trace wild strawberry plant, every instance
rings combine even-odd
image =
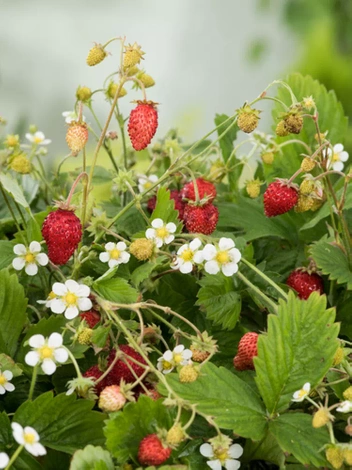
[[[215,128],[193,145],[185,145],[176,130],[171,130],[161,141],[153,140],[158,124],[158,104],[147,99],[147,91],[155,82],[143,69],[144,52],[138,44],[126,45],[124,38],[114,38],[103,45],[96,43],[87,56],[87,64],[94,67],[104,60],[112,61],[113,69],[99,90],[79,86],[73,112],[66,112],[68,155],[50,173],[43,164],[51,141],[33,126],[24,137],[8,133],[2,140],[0,184],[1,195],[0,286],[0,468],[94,470],[152,468],[183,470],[255,468],[348,468],[352,463],[352,411],[351,360],[352,257],[350,232],[352,200],[347,154],[342,145],[348,123],[335,96],[312,78],[295,74],[270,84],[265,91],[230,115],[216,115]],[[261,107],[268,100],[272,105],[274,136],[259,131]],[[121,115],[119,103],[133,86],[137,98],[128,117]],[[109,111],[104,123],[98,119],[94,105],[101,96],[108,101]],[[106,56],[113,41],[121,42],[120,62]],[[108,197],[98,198],[101,186],[109,183]],[[71,160],[75,170],[65,170]],[[90,159],[87,149],[95,147]]]

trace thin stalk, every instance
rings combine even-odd
[[[237,272],[237,276],[249,287],[261,298],[268,304],[269,304],[275,314],[277,314],[278,306],[268,297],[257,287],[248,280],[241,272]]]
[[[255,266],[244,258],[241,258],[241,261],[251,269],[269,284],[276,289],[276,290],[286,301],[288,298],[288,296],[286,292],[282,289],[271,279]]]
[[[38,364],[34,367],[33,372],[30,387],[28,398],[29,401],[31,401],[33,397],[34,390],[37,378],[38,370]]]
[[[12,456],[8,464],[5,469],[5,470],[9,470],[22,451],[24,447],[24,445],[20,445],[16,450],[14,454]]]

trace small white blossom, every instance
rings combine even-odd
[[[331,147],[327,149],[328,160],[327,165],[328,167],[332,166],[332,169],[336,171],[342,171],[344,167],[344,163],[348,160],[349,156],[348,152],[344,151],[344,146],[341,144],[335,144],[332,151]]]
[[[78,120],[78,116],[76,112],[74,111],[65,111],[67,112],[63,112],[62,115],[65,119],[65,121],[68,125],[69,124],[74,121],[76,121]],[[85,122],[86,120],[86,119],[82,114],[81,121]]]
[[[54,292],[52,291],[51,291],[48,296],[46,300],[38,300],[37,303],[46,305],[45,306],[45,307],[50,308],[52,300],[56,299],[57,298]]]
[[[49,139],[45,139],[45,136],[43,132],[39,131],[38,131],[33,134],[31,133],[26,133],[26,137],[32,144],[41,145],[47,145],[51,143],[51,140]]]
[[[311,94],[310,96],[303,98],[303,106],[309,111],[313,108],[315,107],[315,102]]]
[[[38,265],[42,266],[46,266],[49,261],[48,257],[45,253],[41,253],[41,247],[40,243],[36,241],[32,241],[27,249],[24,244],[16,244],[13,250],[16,255],[19,255],[12,261],[12,265],[14,269],[19,271],[25,268],[26,275],[35,276],[38,272]]]
[[[231,276],[238,271],[238,263],[241,258],[241,254],[239,250],[235,248],[235,244],[232,239],[223,237],[219,240],[218,247],[211,244],[206,244],[202,252],[204,259],[206,262],[204,268],[208,274],[216,274],[221,271],[227,277]]]
[[[164,353],[162,357],[159,358],[157,364],[157,368],[165,374],[170,373],[176,366],[181,365],[187,365],[192,357],[192,351],[188,349],[185,349],[184,345],[178,345],[172,351],[168,350]]]
[[[164,244],[170,244],[174,240],[175,236],[172,234],[176,232],[176,226],[173,222],[165,224],[162,219],[158,218],[153,220],[151,224],[153,228],[148,228],[146,231],[146,238],[149,239],[154,240],[155,244],[159,248]]]
[[[64,315],[68,320],[72,320],[73,318],[77,317],[80,311],[89,311],[92,307],[92,303],[89,298],[90,292],[90,288],[83,284],[79,284],[73,280],[69,280],[64,283],[65,284],[57,282],[53,284],[52,290],[56,297],[50,301],[50,308],[53,313],[60,314],[64,313]]]
[[[204,260],[203,253],[199,249],[202,243],[199,238],[196,238],[189,243],[181,246],[177,252],[177,258],[175,262],[171,267],[174,269],[179,269],[181,273],[186,274],[192,272],[194,264],[201,264]]]
[[[294,392],[293,396],[292,401],[297,402],[301,402],[309,395],[311,388],[311,387],[310,383],[305,383],[301,389],[295,392]]]
[[[237,459],[243,454],[243,448],[238,444],[234,444],[226,448],[214,448],[210,443],[205,443],[200,446],[200,453],[205,457],[212,459],[207,461],[207,465],[213,470],[220,470],[224,466],[228,470],[236,470],[240,468],[241,464]]]
[[[352,412],[352,401],[346,400],[341,403],[340,406],[336,408],[336,411],[343,413],[348,413]]]
[[[141,176],[138,180],[138,188],[141,194],[143,191],[150,189],[152,185],[156,183],[158,180],[159,179],[157,175],[151,175],[147,176]]]
[[[10,460],[8,455],[4,452],[0,452],[0,469],[5,469],[7,466]]]
[[[124,264],[128,262],[130,258],[130,254],[126,251],[127,245],[123,242],[119,242],[116,244],[112,242],[108,242],[105,246],[105,252],[100,253],[99,258],[101,262],[108,263],[109,268],[112,268],[120,264]]]
[[[40,363],[44,373],[51,376],[56,370],[56,363],[63,363],[67,361],[68,357],[68,353],[66,349],[62,347],[63,341],[62,335],[58,333],[53,333],[46,339],[43,335],[37,334],[30,337],[29,344],[33,349],[33,350],[27,353],[25,357],[25,363],[33,367]]]
[[[9,382],[12,380],[13,376],[12,372],[7,370],[6,370],[2,372],[1,371],[0,369],[0,395],[2,395],[6,393],[7,392],[11,392],[15,390],[15,386],[11,383]]]
[[[46,451],[45,447],[39,442],[40,438],[36,430],[31,427],[27,426],[23,428],[19,423],[13,422],[11,425],[13,433],[13,438],[18,444],[23,445],[26,450],[35,457],[45,455]]]

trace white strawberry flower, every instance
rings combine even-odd
[[[55,293],[52,291],[51,291],[48,296],[46,300],[38,300],[37,303],[46,305],[45,306],[45,307],[50,308],[52,300],[56,299],[57,298]]]
[[[108,263],[109,268],[112,268],[120,264],[124,264],[128,262],[130,258],[130,254],[126,251],[127,245],[123,242],[119,242],[116,244],[112,242],[108,242],[105,246],[105,252],[100,253],[99,258],[101,262]]]
[[[194,264],[199,264],[204,261],[203,252],[199,248],[201,247],[202,243],[199,238],[196,238],[189,243],[181,246],[177,252],[177,258],[175,262],[171,267],[174,269],[179,269],[180,272],[186,274],[192,272]]]
[[[164,244],[170,244],[174,240],[175,236],[173,235],[176,231],[176,225],[172,222],[165,224],[162,219],[158,218],[153,220],[151,224],[153,228],[148,228],[146,231],[146,238],[149,239],[154,240],[155,244],[159,248]]]
[[[68,125],[69,124],[74,121],[78,121],[78,116],[76,112],[74,111],[65,111],[67,112],[63,112],[62,115],[65,119],[65,121]],[[85,122],[86,120],[86,119],[82,114],[81,121]]]
[[[4,395],[7,392],[11,392],[15,390],[15,386],[11,383],[9,382],[12,380],[13,376],[12,372],[8,370],[4,370],[2,373],[0,369],[0,395]]]
[[[207,465],[213,470],[220,470],[224,466],[228,470],[236,470],[240,468],[241,464],[237,459],[243,454],[243,449],[241,445],[237,444],[233,444],[227,448],[225,447],[221,448],[214,448],[210,443],[205,443],[200,446],[200,453],[205,457],[212,459],[207,461]]]
[[[233,240],[229,238],[221,237],[217,246],[210,244],[206,244],[202,252],[204,259],[206,262],[204,268],[208,274],[216,274],[221,271],[227,277],[231,276],[238,271],[238,264],[241,258],[241,252],[236,248]]]
[[[153,174],[148,176],[146,175],[141,176],[138,180],[138,188],[140,192],[141,193],[151,188],[151,186],[155,184],[158,180],[159,179],[158,176]]]
[[[191,358],[193,353],[190,349],[185,349],[184,345],[178,345],[172,351],[168,350],[164,353],[162,357],[159,358],[157,364],[157,368],[165,374],[170,373],[176,366],[181,365],[185,365],[189,364]]]
[[[344,146],[341,144],[335,144],[332,151],[331,147],[327,149],[328,160],[327,165],[328,167],[332,166],[332,169],[336,171],[342,171],[344,167],[344,163],[348,160],[349,156],[348,152],[344,151]]]
[[[61,334],[57,333],[53,333],[47,338],[40,334],[37,334],[30,337],[28,343],[34,349],[25,355],[25,361],[27,365],[34,367],[38,364],[41,364],[41,367],[44,373],[51,376],[56,370],[56,363],[65,363],[68,358],[68,351],[63,347],[63,339]]]
[[[41,145],[47,145],[51,143],[52,142],[50,139],[46,139],[44,133],[40,131],[38,131],[34,133],[26,133],[25,136],[32,144]]]
[[[14,439],[17,443],[24,447],[29,453],[36,457],[41,456],[46,454],[46,450],[44,446],[39,442],[40,438],[36,430],[29,426],[23,427],[19,424],[14,421],[11,425]]]
[[[339,407],[336,408],[336,411],[343,413],[348,413],[352,412],[352,401],[347,400],[342,402],[341,402]]]
[[[4,452],[0,452],[0,469],[5,469],[7,467],[10,460],[9,456]]]
[[[92,307],[92,303],[89,298],[90,292],[90,288],[83,284],[79,284],[73,280],[67,280],[64,284],[57,282],[52,285],[52,290],[56,297],[50,301],[50,308],[53,313],[62,314],[69,320],[71,320],[79,315],[80,311],[89,311]]]
[[[310,382],[309,384],[308,382],[303,385],[302,389],[298,390],[299,391],[294,392],[293,396],[292,401],[297,402],[301,402],[309,395],[311,388]]]
[[[41,253],[41,247],[40,243],[36,241],[32,241],[29,246],[29,248],[22,244],[16,244],[13,249],[14,253],[19,256],[12,261],[12,265],[14,269],[19,271],[25,268],[26,275],[33,276],[38,273],[38,265],[42,266],[46,266],[49,261],[48,257],[45,253]]]

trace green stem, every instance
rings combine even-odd
[[[242,257],[241,261],[245,264],[257,274],[261,277],[269,284],[276,289],[279,294],[286,300],[288,299],[288,296],[286,292],[282,289],[271,279],[267,276],[260,270],[258,268],[248,261]]]
[[[248,280],[241,272],[237,272],[237,276],[249,287],[261,298],[265,301],[265,303],[269,304],[274,313],[277,314],[278,306],[268,297],[257,287]]]
[[[12,456],[5,470],[9,470],[13,464],[20,454],[24,447],[23,445],[20,445],[16,450],[14,454]]]
[[[80,369],[76,360],[74,356],[70,350],[67,347],[63,346],[62,346],[67,352],[73,364],[76,371],[77,375],[78,378],[82,378],[82,375]]]
[[[0,189],[6,204],[11,214],[17,229],[19,233],[21,233],[21,229],[13,210],[11,206],[8,198],[5,191],[4,190],[2,184],[0,184]],[[26,244],[26,241],[25,242]]]
[[[38,364],[34,367],[33,372],[30,387],[28,398],[29,401],[31,401],[33,397],[34,390],[37,378],[38,370],[39,365]]]

